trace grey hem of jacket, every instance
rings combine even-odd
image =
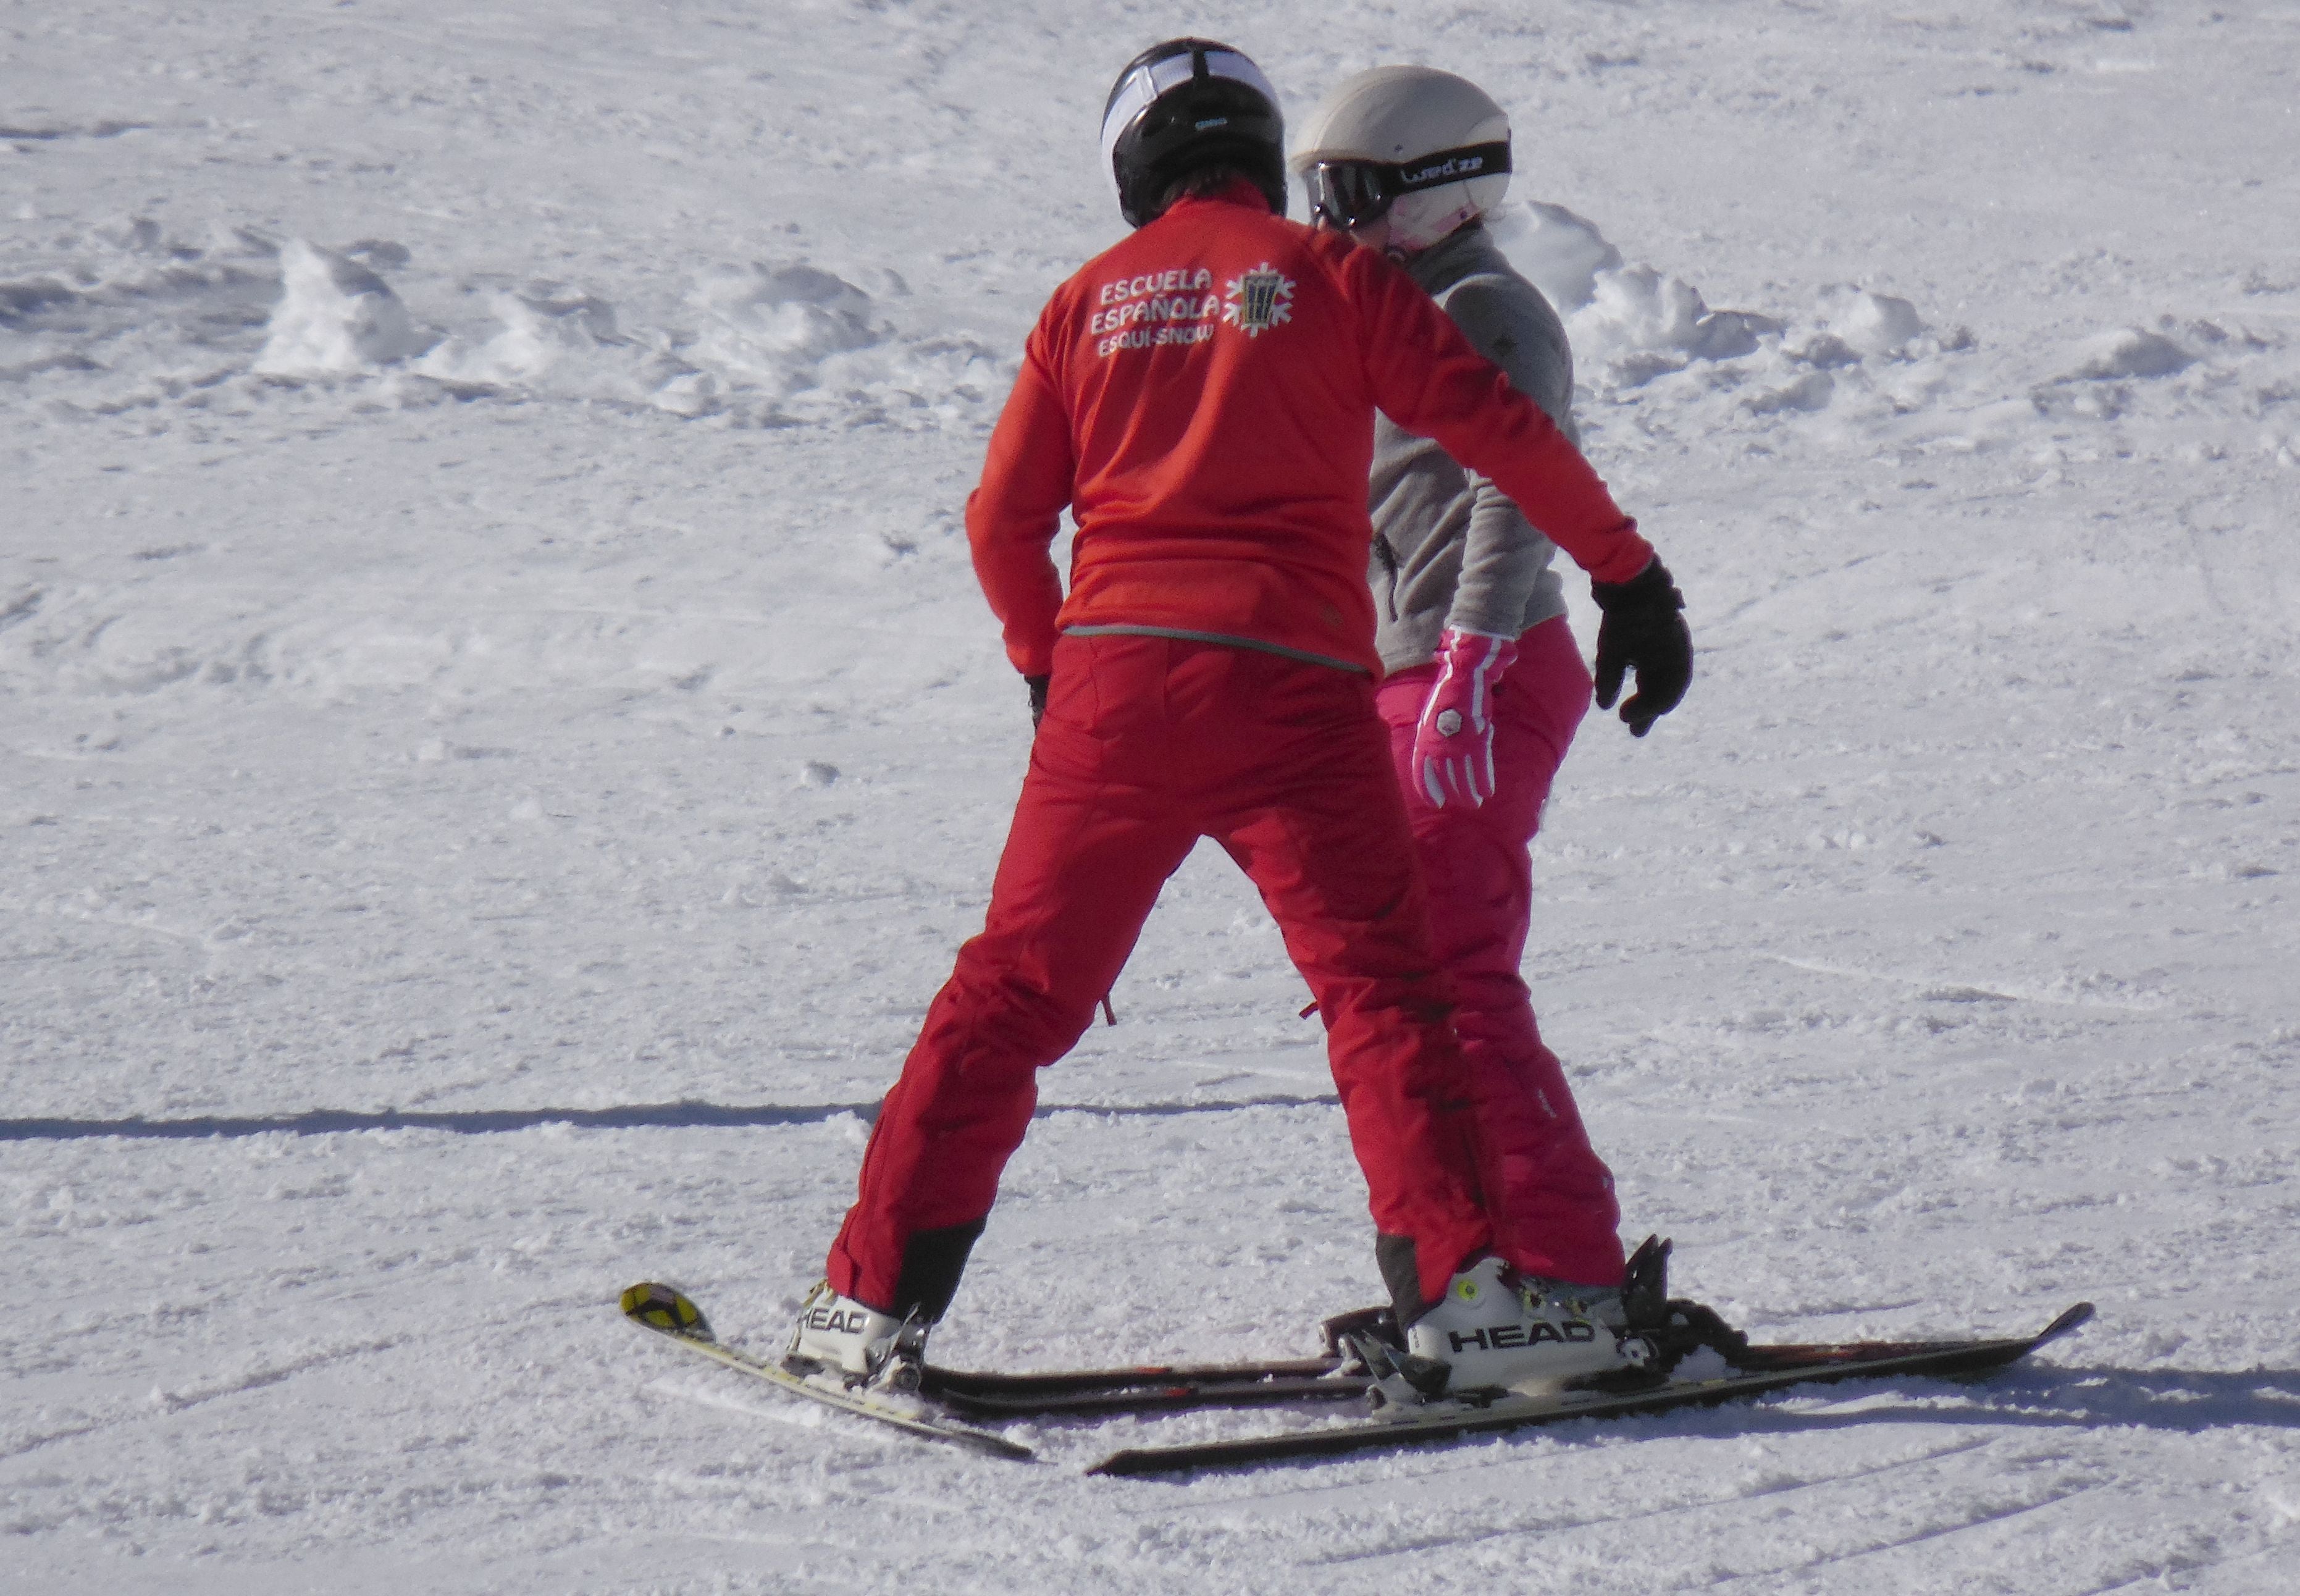
[[[1107,623],[1062,628],[1062,635],[1083,637],[1111,635],[1139,635],[1208,643],[1264,653],[1362,675],[1371,675],[1363,664],[1259,640],[1226,634],[1151,626]]]
[[[1377,610],[1376,648],[1388,672],[1430,663],[1448,627],[1512,638],[1566,612],[1562,579],[1552,567],[1556,548],[1490,480],[1459,465],[1435,443],[1412,434],[1378,416],[1368,501],[1375,531],[1369,572]],[[1579,445],[1571,412],[1573,363],[1561,321],[1540,290],[1516,272],[1480,223],[1473,222],[1406,261],[1405,267],[1486,357],[1492,360]]]

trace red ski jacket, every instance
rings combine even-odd
[[[1599,581],[1628,581],[1653,554],[1573,445],[1474,349],[1422,289],[1376,252],[1271,214],[1260,194],[1243,180],[1218,196],[1185,200],[1085,266],[1051,297],[1027,343],[1021,373],[992,436],[982,479],[966,508],[972,561],[1013,663],[1025,675],[1048,673],[1059,631],[1146,632],[1245,644],[1381,675],[1366,570],[1371,537],[1367,495],[1375,408],[1493,480],[1540,530]],[[1049,551],[1065,505],[1077,523],[1067,600]]]

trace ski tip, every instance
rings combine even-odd
[[[1004,1459],[1024,1462],[1035,1462],[1038,1460],[1035,1450],[1029,1446],[986,1431],[970,1431],[967,1443],[981,1454]]]
[[[2095,1306],[2088,1300],[2074,1305],[2057,1316],[2035,1340],[2038,1345],[2074,1332],[2095,1317]]]
[[[678,1289],[660,1283],[644,1282],[627,1288],[621,1295],[621,1309],[626,1316],[648,1329],[703,1340],[712,1339],[712,1332],[697,1305]]]

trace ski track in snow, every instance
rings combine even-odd
[[[1389,1590],[1421,1582],[1570,1592],[2283,1592],[2300,1513],[2296,1258],[2300,585],[2285,539],[2300,460],[2300,10],[2062,0],[1821,9],[1665,0],[1604,6],[1081,8],[812,0],[755,10],[508,4],[462,15],[385,0],[288,13],[98,0],[14,33],[0,57],[0,1027],[5,1251],[32,1329],[9,1341],[0,1426],[1,1583],[138,1591]],[[1028,722],[968,571],[959,511],[1030,318],[1053,283],[1117,230],[1090,132],[1110,73],[1141,44],[1185,27],[1237,39],[1303,110],[1341,73],[1410,58],[1476,75],[1517,117],[1521,173],[1496,235],[1569,318],[1588,448],[1681,578],[1701,657],[1692,698],[1643,743],[1593,714],[1549,811],[1529,977],[1633,1228],[1676,1237],[1679,1284],[1770,1340],[2022,1331],[2089,1297],[2097,1322],[1994,1381],[1830,1387],[1752,1404],[1180,1481],[1079,1478],[1106,1450],[1332,1418],[1253,1413],[1008,1426],[1046,1460],[1013,1467],[909,1441],[671,1364],[619,1321],[615,1291],[646,1275],[685,1282],[732,1340],[766,1346],[820,1265],[881,1093],[983,899],[1025,750]],[[1100,1026],[1058,1070],[937,1354],[954,1365],[1035,1366],[1310,1350],[1317,1317],[1377,1296],[1360,1188],[1299,984],[1245,884],[1204,856],[1174,880]]]

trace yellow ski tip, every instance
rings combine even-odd
[[[711,1333],[699,1308],[690,1299],[674,1287],[659,1283],[645,1282],[629,1287],[621,1294],[621,1308],[626,1316],[648,1328],[666,1333],[709,1339]]]

